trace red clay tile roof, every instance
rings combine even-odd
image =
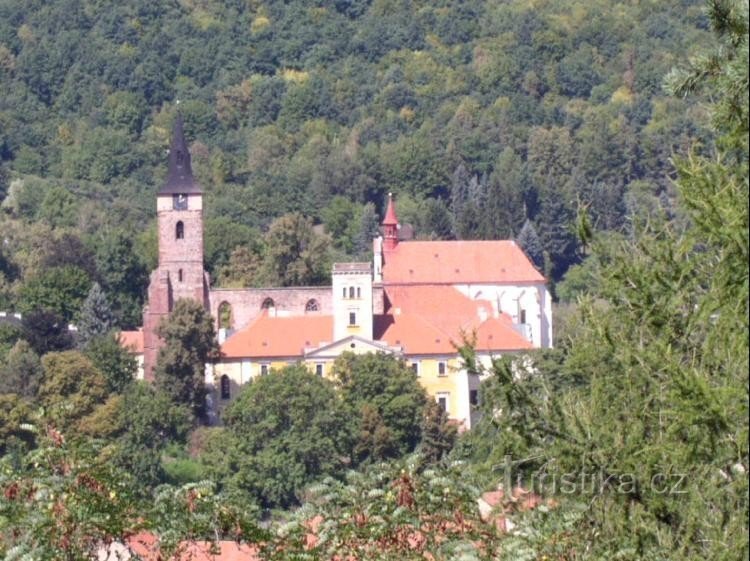
[[[263,314],[249,325],[228,338],[221,348],[222,356],[229,358],[256,358],[295,357],[302,356],[306,347],[318,347],[322,342],[331,342],[333,335],[333,316],[314,315],[291,317],[273,317]]]
[[[384,219],[383,220],[382,225],[398,225],[398,220],[395,211],[392,195],[389,193],[387,208]]]
[[[480,310],[484,312],[484,317],[492,317],[492,304],[485,300],[472,300],[450,285],[417,285],[415,286],[386,286],[386,294],[390,306],[387,311],[391,313],[402,313],[417,314],[429,320],[430,323],[445,331],[452,332],[476,324],[480,317]]]
[[[405,284],[428,283],[439,284],[484,283],[500,284],[507,283],[544,282],[545,278],[534,266],[518,245],[514,241],[505,240],[501,241],[412,241],[399,243],[396,248],[384,256],[383,277],[384,284]]]
[[[524,337],[512,327],[512,323],[510,318],[504,314],[498,318],[490,318],[480,324],[476,330],[476,350],[485,352],[498,351],[524,350],[533,348],[532,344]]]
[[[234,541],[223,540],[213,544],[205,541],[189,542],[183,542],[179,547],[175,555],[171,557],[169,561],[261,561],[258,555],[258,547],[253,545],[239,544]],[[142,532],[126,540],[128,548],[143,561],[159,561],[163,559],[159,550],[159,546],[156,536],[148,532]]]
[[[374,338],[403,348],[406,354],[454,354],[456,350],[454,344],[462,344],[464,336],[469,337],[476,334],[476,349],[480,351],[506,351],[532,349],[532,344],[513,328],[510,318],[504,314],[494,318],[491,302],[483,300],[471,300],[451,286],[423,285],[419,286],[386,286],[386,292],[390,306],[386,315],[375,316]]]
[[[419,286],[387,286],[386,293],[390,305],[386,314],[374,316],[373,339],[391,346],[400,346],[407,355],[450,355],[456,352],[455,344],[462,344],[464,336],[476,335],[476,348],[480,351],[513,351],[533,348],[530,342],[514,329],[510,318],[504,314],[493,318],[492,303],[484,300],[471,300],[452,286],[440,285],[423,285]],[[314,348],[333,340],[333,317],[317,315],[288,317],[271,317],[264,313],[248,326],[231,336],[221,347],[224,358],[281,358],[302,357],[306,348]]]
[[[143,331],[140,329],[135,331],[121,331],[119,337],[120,345],[135,354],[142,354],[144,351],[144,340]]]
[[[406,354],[437,354],[441,355],[454,354],[456,350],[449,335],[431,324],[426,320],[417,315],[409,314],[374,315],[374,322],[373,335],[374,339],[385,342],[390,346],[401,346]]]

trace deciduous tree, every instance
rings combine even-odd
[[[342,475],[348,463],[352,440],[351,422],[332,384],[312,373],[305,366],[291,366],[254,380],[244,388],[225,413],[224,421],[236,440],[237,450],[231,453],[237,469],[228,482],[230,486],[245,490],[258,499],[262,505],[287,507],[297,502],[304,487],[320,477]]]
[[[325,283],[329,277],[329,252],[330,240],[327,236],[316,233],[313,227],[312,220],[299,214],[288,214],[279,218],[272,223],[265,237],[267,249],[265,260],[265,268],[270,276],[271,282],[279,283],[284,286],[315,285]]]
[[[73,430],[79,421],[94,411],[96,407],[104,402],[107,394],[105,378],[88,358],[76,351],[50,352],[41,359],[44,373],[42,383],[38,392],[39,403],[45,408],[45,415],[55,423],[62,430]]]
[[[360,459],[379,459],[377,453],[388,451],[395,457],[403,455],[414,450],[420,440],[422,414],[426,399],[424,391],[415,377],[414,372],[398,359],[389,355],[372,353],[360,355],[345,352],[334,363],[333,372],[341,390],[342,398],[358,418],[358,423],[362,423],[367,412],[367,423],[374,427],[375,414],[381,419],[385,429],[390,432],[392,444],[385,446],[372,442],[376,447],[368,452],[364,445],[372,436],[367,436],[365,441],[360,442]]]
[[[35,396],[42,378],[42,369],[39,357],[25,340],[18,340],[6,356],[4,361],[0,363],[0,394],[15,394],[28,398]]]
[[[170,315],[161,322],[157,330],[158,335],[164,340],[164,346],[160,349],[155,370],[155,379],[156,387],[170,396],[174,403],[188,406],[197,418],[201,418],[205,410],[206,387],[204,383],[206,363],[213,358],[217,350],[213,320],[200,303],[185,298],[176,302]]]

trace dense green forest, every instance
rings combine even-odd
[[[177,108],[184,115],[195,167],[206,190],[206,265],[216,282],[231,285],[328,281],[326,267],[293,280],[275,273],[266,249],[275,245],[265,232],[275,219],[299,212],[314,224],[324,224],[328,235],[319,240],[320,261],[365,256],[387,192],[396,194],[400,217],[423,238],[518,238],[525,222],[541,268],[556,281],[584,251],[573,231],[579,209],[587,208],[594,229],[626,233],[635,218],[673,205],[671,156],[696,144],[711,146],[705,109],[697,100],[665,96],[661,88],[665,73],[708,40],[708,21],[698,1],[543,1],[539,2],[429,1],[216,2],[205,0],[104,2],[79,0],[24,2],[0,1],[0,188],[3,240],[0,261],[0,309],[32,310],[43,306],[72,321],[93,282],[98,282],[115,306],[118,325],[138,325],[146,272],[155,267],[154,194],[165,174],[169,131]],[[49,292],[66,294],[59,302]]]
[[[7,559],[89,560],[101,546],[146,530],[159,536],[163,560],[184,540],[223,539],[254,543],[264,560],[362,560],[731,560],[748,558],[748,301],[748,6],[742,1],[677,2],[644,1],[288,2],[15,2],[0,0],[0,197],[0,308],[23,311],[22,324],[0,323],[0,555]],[[389,355],[341,355],[328,381],[295,364],[245,385],[219,427],[204,424],[204,366],[216,351],[214,323],[201,306],[182,299],[158,330],[163,340],[152,385],[133,381],[134,359],[118,345],[117,329],[138,325],[146,276],[155,261],[154,194],[163,178],[170,127],[178,109],[185,117],[195,168],[207,192],[206,266],[219,284],[325,283],[331,259],[365,257],[387,191],[396,193],[400,217],[425,238],[515,237],[551,279],[560,301],[557,348],[497,359],[484,371],[468,344],[459,349],[467,369],[483,374],[478,427],[459,435],[403,362]],[[539,508],[525,510],[508,494],[499,507],[517,526],[506,532],[480,518],[475,499],[501,482],[530,487],[543,496]],[[288,237],[321,257],[291,276],[277,265],[289,257]],[[600,478],[594,486],[578,482],[581,475]],[[79,326],[74,339],[66,327],[71,320]]]

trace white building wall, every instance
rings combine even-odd
[[[339,340],[351,335],[356,335],[371,341],[373,337],[373,301],[372,274],[368,266],[368,270],[362,272],[350,271],[352,272],[334,271],[332,275],[332,290],[334,325],[333,341]],[[357,316],[355,325],[350,324],[350,312]]]
[[[469,381],[469,375],[465,369],[461,369],[453,374],[456,378],[456,389],[458,390],[454,398],[457,400],[457,418],[466,429],[470,429],[472,420],[471,415],[471,407],[469,397],[470,382]]]

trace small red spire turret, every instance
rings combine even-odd
[[[388,203],[384,219],[382,223],[383,231],[383,251],[389,251],[394,250],[398,243],[398,221],[395,210],[392,193],[389,193]]]

